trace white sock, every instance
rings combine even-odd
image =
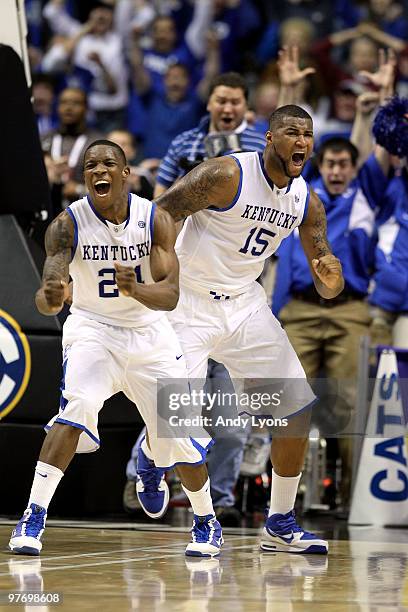
[[[51,500],[60,481],[64,474],[60,469],[49,464],[38,461],[35,469],[35,473],[28,504],[28,508],[32,503],[47,509]]]
[[[187,489],[182,484],[182,487],[188,498],[191,504],[194,514],[198,516],[215,515],[212,502],[210,491],[210,479],[208,478],[206,482],[202,488],[198,491],[192,492]]]
[[[296,497],[299,483],[302,473],[294,477],[280,477],[273,469],[272,472],[271,497],[268,516],[275,514],[285,514],[292,510],[294,507]]]
[[[154,460],[151,449],[149,447],[146,440],[146,436],[141,443],[141,448],[143,452],[149,460],[154,461]]]

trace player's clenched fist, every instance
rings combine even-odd
[[[332,254],[327,254],[320,258],[312,260],[313,269],[320,280],[327,288],[335,290],[341,286],[342,282],[342,267],[339,259]]]
[[[115,263],[116,276],[116,284],[119,290],[123,295],[132,297],[136,288],[136,277],[135,272],[133,267],[125,266]]]
[[[49,308],[50,312],[58,313],[61,309],[66,298],[68,298],[69,294],[68,284],[64,281],[60,280],[49,280],[44,282],[42,289],[47,304]]]

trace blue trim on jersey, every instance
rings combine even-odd
[[[285,194],[289,193],[290,190],[293,182],[293,178],[292,177],[289,181],[289,182],[287,186],[287,190],[286,188]]]
[[[307,196],[305,202],[302,220],[301,219],[301,224],[306,220],[308,211],[310,196],[310,188],[309,184],[305,184],[307,185]]]
[[[129,223],[130,219],[131,207],[131,202],[132,198],[131,197],[131,193],[129,193],[128,196],[128,209],[126,222],[124,227],[126,228]]]
[[[70,208],[69,205],[66,209],[72,220],[74,225],[74,243],[72,247],[71,248],[71,261],[73,260],[76,250],[78,242],[78,226],[74,213]]]
[[[98,212],[95,208],[89,195],[87,195],[87,200],[92,210],[98,219],[103,222],[106,226],[108,226],[106,221]]]
[[[65,385],[66,371],[68,360],[68,356],[63,355],[65,356],[62,366],[63,373],[61,383],[60,389],[61,393],[60,398],[60,407],[61,411],[63,411],[68,403],[68,399],[66,399],[63,395],[63,393],[65,389]]]
[[[176,465],[200,465],[205,463],[208,450],[215,444],[215,440],[211,439],[209,443],[205,448],[198,444],[195,439],[190,436],[191,441],[193,446],[200,452],[202,459],[196,462],[177,462],[169,466],[161,466],[154,464],[159,468],[164,470],[168,470],[173,469]]]
[[[150,218],[150,224],[149,222],[150,230],[151,242],[151,246],[153,245],[154,225],[154,216],[157,205],[155,202],[152,202],[152,206]]]
[[[243,174],[242,167],[240,161],[233,155],[228,155],[235,160],[239,168],[240,176],[238,189],[236,194],[232,202],[227,207],[223,208],[218,208],[214,206],[211,206],[206,209],[219,212],[221,212],[229,210],[235,205],[239,198],[241,193],[242,188]]]
[[[81,424],[77,423],[64,419],[62,419],[58,417],[54,422],[55,423],[64,424],[72,426],[80,429],[88,435],[94,442],[100,446],[100,440],[93,435],[87,427]]]
[[[273,182],[268,175],[265,168],[264,163],[263,157],[263,153],[259,152],[258,153],[258,157],[261,168],[263,174],[265,179],[269,185],[272,190],[274,190],[275,186]]]

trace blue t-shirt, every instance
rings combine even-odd
[[[151,78],[152,88],[156,92],[164,94],[164,76],[169,66],[179,62],[186,65],[190,72],[194,77],[194,71],[198,62],[194,57],[187,45],[184,43],[168,54],[159,53],[153,50],[145,50],[143,56],[143,63],[144,67],[148,72]]]
[[[199,98],[193,93],[189,95],[181,102],[174,104],[168,101],[163,95],[154,93],[141,101],[145,103],[145,112],[147,128],[145,132],[143,141],[144,145],[144,156],[148,158],[163,158],[165,155],[173,139],[181,133],[192,128],[196,125],[202,114],[203,109],[203,105]]]

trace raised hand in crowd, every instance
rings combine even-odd
[[[380,99],[381,103],[387,98],[393,95],[397,60],[396,54],[393,49],[390,48],[386,50],[382,49],[379,50],[378,64],[378,68],[376,72],[361,71],[358,73],[372,84],[379,89]]]
[[[278,63],[277,61],[280,82],[282,86],[296,86],[309,75],[315,73],[315,69],[311,67],[307,67],[303,69],[300,69],[299,62],[299,48],[296,46],[284,46],[278,53]]]
[[[302,85],[308,76],[315,73],[315,69],[311,66],[300,70],[299,61],[299,50],[297,46],[285,46],[279,51],[277,64],[279,73],[280,89],[278,104],[280,106],[287,104],[296,104],[301,102],[303,89]]]

